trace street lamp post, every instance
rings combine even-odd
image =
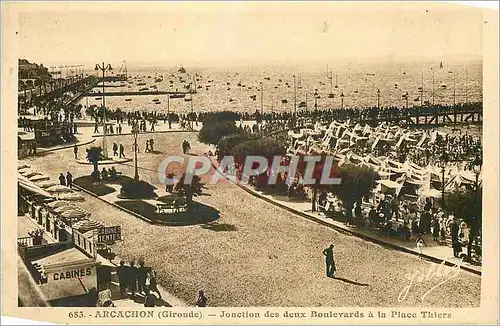
[[[137,139],[139,130],[138,129],[138,124],[136,120],[133,124],[132,131],[132,133],[134,137],[134,180],[137,181],[139,180],[138,171],[138,165],[137,158],[138,148]]]
[[[190,123],[191,129],[192,130],[194,130],[193,122],[194,118],[194,114],[193,101],[193,97],[191,93],[190,97],[191,95],[191,110],[190,119],[191,125]]]
[[[482,164],[482,160],[480,156],[478,154],[472,163],[472,167],[475,174],[475,190],[477,194],[478,192],[478,186],[479,176],[481,172]]]
[[[294,114],[296,114],[296,77],[297,76],[293,75],[294,92]]]
[[[315,103],[314,101],[315,112],[316,110],[317,112],[317,103],[318,93],[318,89],[315,89],[314,96]]]
[[[344,96],[343,91],[340,96],[341,100],[341,109],[345,108],[344,107]]]
[[[409,106],[409,95],[407,91],[405,94],[406,104],[406,108],[410,107]]]
[[[105,97],[105,74],[106,70],[111,71],[112,69],[111,65],[110,64],[106,65],[103,61],[102,66],[96,63],[95,70],[98,71],[102,71],[102,78],[103,76],[102,85],[102,96],[103,118],[104,126],[103,143],[103,153],[105,158],[109,157],[108,156],[107,147],[107,140],[106,136],[107,136],[106,116]]]
[[[377,108],[380,109],[380,89],[378,89],[377,92]]]
[[[465,85],[465,102],[467,105],[468,99],[468,70],[466,67],[465,72],[466,72]]]
[[[432,82],[432,104],[434,107],[435,91],[434,93],[435,81],[435,73],[433,69]]]
[[[454,105],[456,105],[456,76],[454,72],[453,74],[453,80],[454,84],[453,97]]]
[[[423,69],[421,72],[421,84],[420,93],[421,107],[423,107],[423,98],[424,94],[423,81]]]
[[[442,201],[443,209],[445,206],[445,171],[448,161],[448,155],[445,151],[440,157],[439,166],[441,168],[442,174]]]
[[[168,93],[167,96],[167,118],[169,126],[169,129],[171,129],[171,119],[169,109],[170,103],[169,105],[170,99],[170,93]]]
[[[261,116],[263,116],[263,84],[264,83],[260,82],[260,94],[261,92],[260,100],[261,112]]]

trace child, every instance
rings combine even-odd
[[[444,244],[446,239],[446,228],[445,221],[442,217],[440,223],[441,228],[440,232],[441,240],[441,244]]]
[[[419,253],[419,258],[422,259],[423,247],[426,245],[424,240],[419,236],[418,236],[416,240],[416,243],[417,249]]]

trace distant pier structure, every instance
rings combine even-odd
[[[475,123],[482,122],[483,118],[483,107],[478,105],[479,106],[471,106],[435,107],[428,107],[423,110],[415,109],[410,108],[408,111],[402,111],[400,115],[389,117],[377,117],[362,119],[357,120],[362,123],[374,124],[378,123],[387,122],[409,126],[422,127],[428,126],[457,124],[468,123]]]

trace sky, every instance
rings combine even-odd
[[[481,9],[453,5],[353,3],[349,4],[327,3],[225,3],[221,4],[205,3],[99,3],[55,4],[22,7],[18,22],[19,56],[46,66],[61,64],[83,64],[89,67],[98,62],[111,62],[115,67],[125,60],[128,66],[152,64],[163,66],[226,66],[270,64],[290,65],[304,63],[333,64],[350,61],[418,60],[446,58],[480,57],[482,53],[482,18]]]

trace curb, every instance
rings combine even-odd
[[[39,154],[61,150],[72,148],[76,145],[78,147],[87,145],[92,143],[95,142],[95,138],[91,140],[86,142],[80,143],[78,143],[61,147],[39,151],[34,155],[36,156]]]
[[[101,161],[100,160],[99,165],[105,165],[118,164],[122,164],[130,162],[134,161],[133,160],[132,158],[126,158],[120,161],[109,160],[107,161]],[[83,165],[93,165],[90,162],[81,160],[77,160],[77,163]],[[95,139],[94,140],[95,142]]]
[[[387,246],[393,249],[418,256],[419,254],[417,251],[404,247],[399,246],[355,231],[347,228],[332,224],[310,215],[303,212],[299,211],[277,202],[262,195],[253,190],[226,178],[230,182],[234,184],[255,197],[263,200],[271,204],[307,219],[336,230],[342,233],[348,233],[361,239],[381,245]],[[453,267],[457,265],[444,259],[439,258],[422,253],[422,256],[428,260],[437,263],[443,263],[447,266]],[[482,272],[463,265],[458,265],[460,268],[468,272],[481,276]],[[212,165],[216,170],[217,168],[212,161]]]
[[[106,200],[102,198],[82,187],[76,184],[73,184],[74,187],[80,190],[93,197],[97,198],[102,201],[113,206],[114,207],[127,213],[139,218],[140,219],[151,224],[155,224],[155,223],[141,215],[131,211],[113,203]]]

